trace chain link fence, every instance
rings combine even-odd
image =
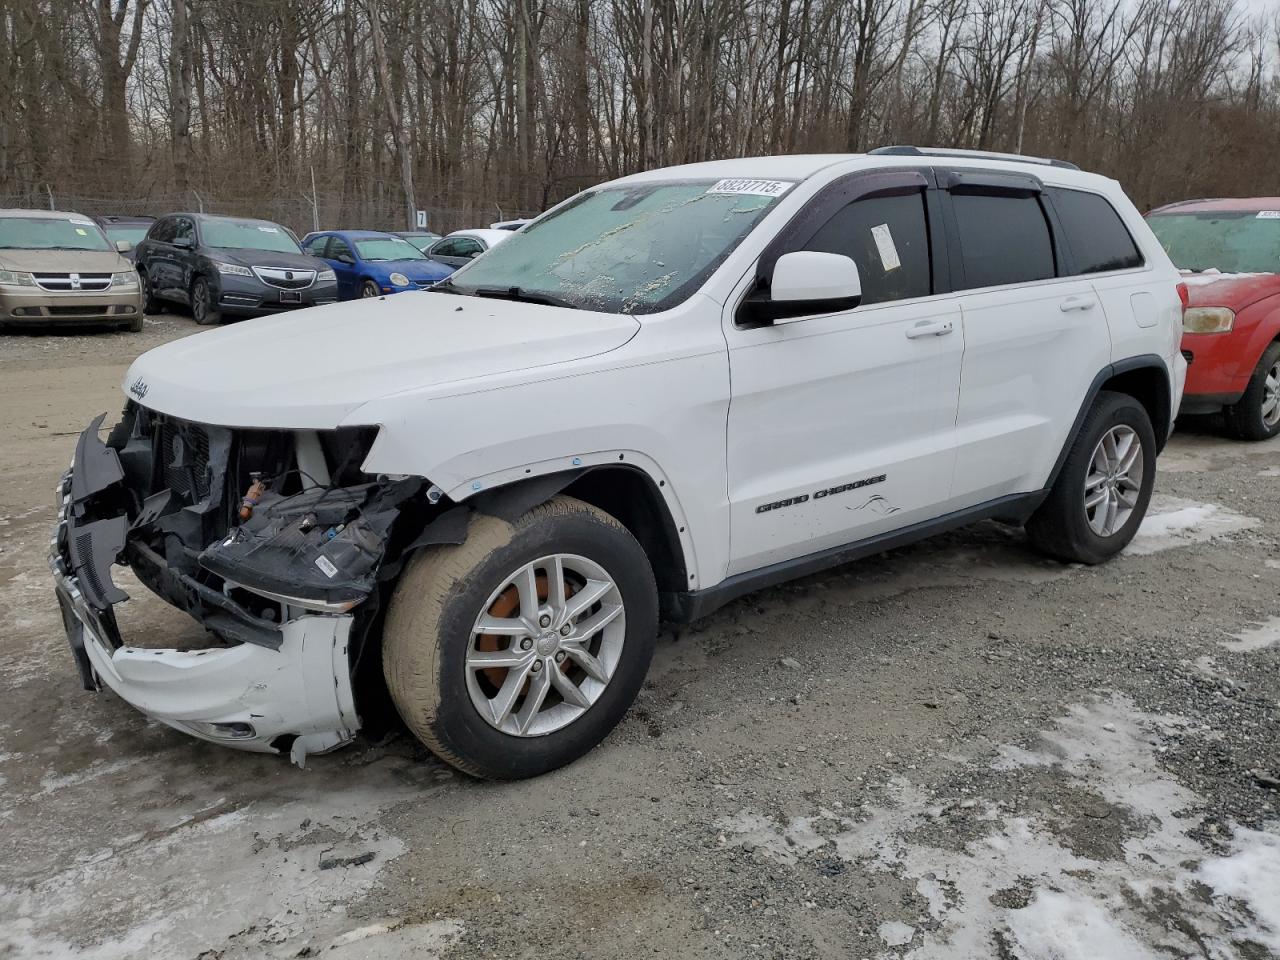
[[[91,216],[119,215],[136,216],[158,216],[179,211],[190,211],[265,219],[287,226],[300,237],[315,229],[351,229],[394,230],[417,229],[414,225],[405,223],[403,201],[398,198],[355,200],[336,195],[235,198],[204,195],[192,190],[183,194],[151,195],[129,199],[95,197],[47,191],[40,193],[0,194],[0,208],[24,208],[55,209]],[[538,211],[524,210],[493,203],[487,204],[477,202],[452,207],[430,206],[420,208],[426,213],[427,229],[437,233],[446,233],[457,229],[483,227],[495,221],[535,216]]]

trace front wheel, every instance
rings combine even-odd
[[[1155,434],[1145,408],[1130,395],[1104,391],[1097,396],[1048,497],[1025,526],[1031,543],[1039,550],[1064,561],[1097,564],[1115,555],[1129,543],[1146,513],[1154,483],[1156,460]]]
[[[380,296],[381,292],[377,284],[371,280],[364,280],[361,285],[360,298],[372,298]]]
[[[1253,373],[1246,389],[1238,402],[1223,411],[1228,431],[1238,439],[1254,441],[1269,439],[1280,434],[1280,343],[1273,343],[1268,346]]]
[[[144,314],[155,315],[161,313],[164,308],[163,304],[156,296],[148,272],[144,270],[138,270],[139,281],[141,290],[143,304],[142,309]]]
[[[622,525],[602,510],[562,495],[530,511],[513,524],[481,513],[472,516],[464,544],[425,549],[409,563],[390,601],[383,637],[383,670],[396,708],[413,733],[443,760],[474,776],[513,780],[540,775],[575,760],[597,745],[621,719],[639,691],[652,656],[657,626],[657,595],[652,571],[642,548]]]
[[[211,288],[207,279],[199,276],[193,283],[191,291],[191,303],[192,315],[198,325],[218,325],[222,319],[222,315],[215,305]]]

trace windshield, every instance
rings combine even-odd
[[[115,241],[123,240],[135,245],[146,237],[150,224],[128,225],[109,224],[104,228],[110,240]]]
[[[1204,211],[1206,212],[1158,214],[1148,218],[1149,225],[1175,265],[1181,269],[1196,271],[1215,269],[1224,273],[1280,273],[1280,211]]]
[[[79,250],[104,251],[110,249],[106,238],[98,227],[91,221],[77,217],[66,218],[20,217],[0,217],[0,249],[41,250]]]
[[[300,253],[300,248],[291,236],[280,226],[260,221],[206,220],[201,223],[204,244],[209,247],[233,249],[238,248],[291,253]]]
[[[404,239],[420,251],[424,250],[440,239],[440,235],[427,233],[410,235]]]
[[[400,238],[389,237],[383,238],[359,240],[355,241],[355,247],[362,260],[370,261],[420,260],[426,259],[419,249],[413,246],[409,241]]]
[[[671,308],[693,293],[792,184],[779,181],[709,180],[621,185],[585,193],[558,210],[525,227],[455,273],[449,286],[454,292],[473,293],[479,289],[517,290],[521,296],[543,296],[585,309],[618,313],[648,313]]]

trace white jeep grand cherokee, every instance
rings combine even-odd
[[[1184,382],[1178,274],[1117,183],[1058,162],[898,147],[852,156],[791,156],[698,164],[628,176],[565,201],[431,291],[324,307],[192,336],[146,353],[127,372],[125,415],[103,443],[99,417],[80,438],[73,467],[59,487],[59,522],[50,559],[72,649],[85,687],[107,686],[148,715],[194,735],[240,748],[304,756],[343,745],[390,701],[420,740],[451,764],[478,776],[518,779],[551,770],[591,750],[623,716],[644,679],[660,618],[688,621],[748,592],[988,517],[1025,526],[1032,544],[1063,560],[1097,564],[1122,549],[1142,519]],[[112,611],[127,596],[111,582],[115,562],[209,629],[208,647],[181,651],[129,647]]]

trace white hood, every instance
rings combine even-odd
[[[165,344],[139,357],[128,370],[121,389],[148,408],[193,421],[239,427],[330,429],[366,402],[404,391],[464,381],[584,358],[618,348],[634,336],[640,326],[633,317],[510,301],[422,292],[408,292],[386,298],[352,301],[250,320]]]

